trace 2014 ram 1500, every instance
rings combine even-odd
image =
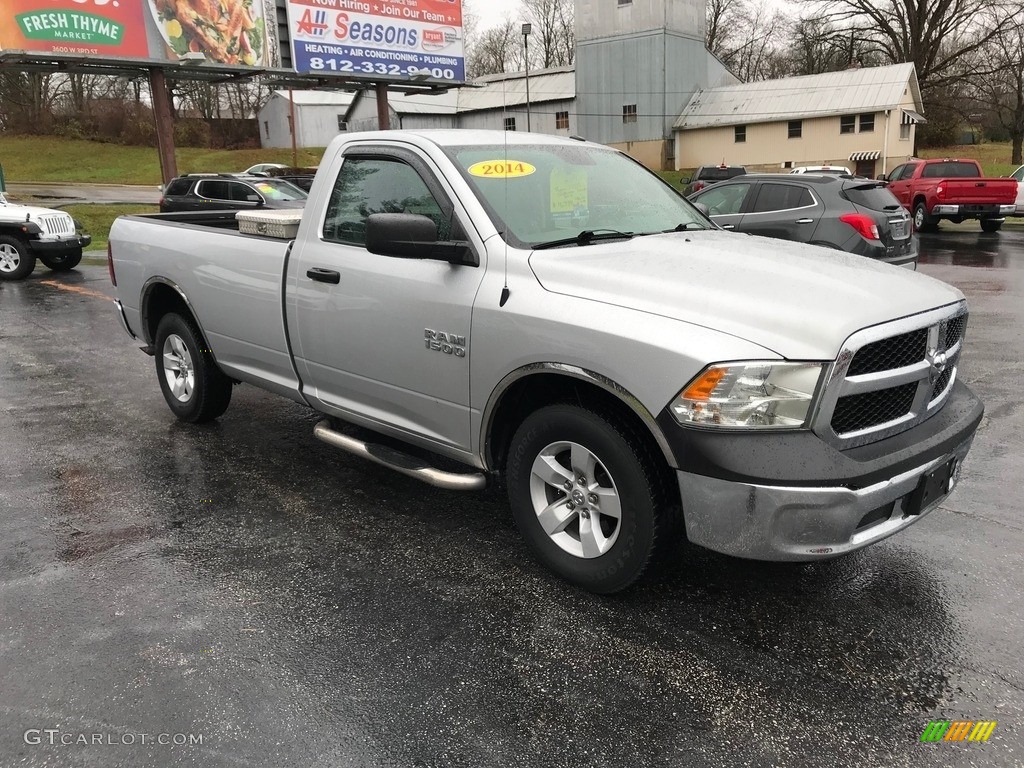
[[[660,179],[617,150],[579,141],[536,135],[478,131],[399,132],[340,135],[326,150],[293,243],[237,232],[229,215],[185,214],[122,217],[112,228],[110,265],[121,321],[155,358],[158,381],[171,410],[186,422],[214,419],[226,411],[234,382],[252,383],[324,413],[314,434],[331,444],[439,486],[473,491],[503,473],[515,522],[537,558],[564,578],[596,593],[620,590],[631,584],[684,526],[690,542],[733,555],[770,560],[810,560],[838,556],[885,538],[918,520],[951,492],[982,416],[983,406],[957,376],[967,324],[966,300],[957,289],[925,276],[849,254],[721,231]]]

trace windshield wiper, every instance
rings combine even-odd
[[[685,223],[681,223],[672,229],[662,230],[661,233],[670,233],[690,231],[691,226],[694,230],[698,230],[702,231],[708,228],[700,222],[687,222]]]
[[[571,245],[581,246],[604,240],[621,239],[631,239],[636,235],[632,232],[623,232],[612,229],[599,229],[595,230],[584,230],[573,237],[544,242],[533,245],[534,250],[539,250]]]

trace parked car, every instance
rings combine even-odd
[[[302,208],[308,196],[306,192],[288,181],[259,176],[243,176],[232,174],[188,174],[174,179],[165,187],[160,202],[161,213],[189,211],[262,208]]]
[[[56,271],[70,270],[81,262],[83,248],[91,244],[91,237],[81,232],[81,225],[65,212],[48,208],[26,206],[10,202],[0,192],[0,280],[16,280],[25,278],[34,270],[37,259],[50,269]]]
[[[288,181],[307,192],[311,189],[313,180],[317,169],[316,167],[299,167],[281,166],[283,167],[269,169],[263,173],[270,178],[281,179]]]
[[[286,168],[286,165],[278,163],[262,163],[251,166],[239,175],[247,175],[262,174],[273,169]]]
[[[879,177],[888,182],[891,191],[907,209],[912,211],[916,230],[921,231],[936,230],[940,220],[945,219],[960,223],[968,219],[978,219],[984,232],[995,232],[1000,229],[1006,215],[1012,215],[1016,209],[1017,183],[1014,179],[984,177],[980,164],[975,160],[949,159],[915,160],[896,167],[888,177]]]
[[[830,175],[803,174],[799,175],[753,174],[717,184],[690,197],[691,202],[705,205],[712,219],[724,229],[834,248],[874,258],[884,262],[916,269],[918,250],[909,215],[896,198],[878,181]]]
[[[1018,183],[1017,190],[1017,194],[1015,204],[1015,216],[1024,216],[1024,164],[1011,173],[1011,178],[1015,179]]]
[[[710,185],[746,174],[746,169],[742,166],[728,166],[723,164],[716,166],[704,166],[698,167],[691,178],[683,183],[683,195],[688,196],[705,188]]]
[[[821,166],[805,166],[793,168],[788,172],[791,174],[803,174],[808,173],[817,174],[844,175],[854,176],[853,172],[848,168],[841,166],[819,165]]]
[[[155,379],[172,413],[183,422],[206,422],[226,412],[238,381],[263,388],[321,413],[313,434],[327,444],[435,486],[475,493],[503,475],[514,520],[535,557],[567,580],[598,593],[625,589],[679,537],[736,556],[767,560],[821,560],[846,554],[899,532],[942,503],[953,489],[985,409],[959,373],[968,308],[960,290],[929,277],[811,246],[723,233],[660,179],[614,148],[523,131],[406,131],[339,134],[326,150],[306,211],[247,212],[244,216],[298,225],[243,234],[197,213],[120,217],[110,231],[109,265],[119,323],[153,359]],[[842,190],[850,180],[783,176],[802,196],[809,182]],[[309,447],[277,442],[273,450],[302,461]],[[245,431],[268,441],[279,423],[269,420]],[[885,191],[870,183],[861,190],[869,198]]]

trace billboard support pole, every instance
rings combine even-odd
[[[390,130],[390,119],[387,84],[383,83],[376,83],[376,89],[377,111],[379,130]]]
[[[289,87],[288,91],[289,109],[289,124],[291,136],[292,152],[292,164],[293,168],[298,168],[297,133],[296,119],[293,90]]]
[[[173,123],[170,103],[170,99],[165,76],[161,68],[149,68],[149,78],[153,101],[154,114],[162,179],[165,185],[178,175],[176,164]]]

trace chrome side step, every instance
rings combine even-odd
[[[436,487],[452,490],[469,491],[482,490],[486,485],[486,476],[480,473],[471,473],[463,474],[446,472],[431,466],[421,459],[401,452],[387,446],[365,442],[334,430],[327,418],[315,424],[313,436],[335,447]]]

